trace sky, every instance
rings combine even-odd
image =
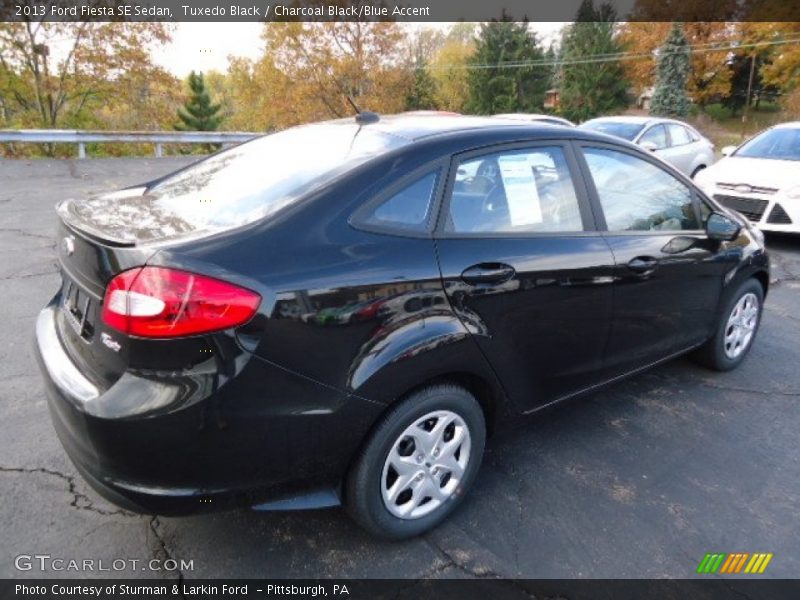
[[[182,78],[187,76],[191,70],[207,72],[211,70],[226,71],[229,55],[256,59],[262,55],[263,45],[260,36],[263,27],[261,23],[241,23],[176,23],[173,32],[173,39],[171,43],[154,51],[153,57],[156,62],[175,75]],[[545,23],[531,23],[531,27],[539,36],[545,46],[549,45],[550,41],[557,38],[559,32],[564,23],[549,22]],[[413,23],[400,25],[411,28],[432,27],[445,30],[452,24],[448,23]]]

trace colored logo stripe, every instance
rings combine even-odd
[[[699,574],[732,574],[743,572],[749,574],[760,574],[764,572],[767,566],[773,557],[773,553],[757,553],[753,554],[745,553],[707,553],[698,566],[696,572]]]

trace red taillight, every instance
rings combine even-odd
[[[155,338],[166,338],[193,335],[231,328],[244,324],[254,315],[261,299],[257,293],[220,280],[189,272],[161,267],[145,266],[120,273],[108,284],[103,304],[102,319],[108,326],[130,335]]]

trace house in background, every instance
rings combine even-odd
[[[543,108],[550,110],[554,110],[558,108],[560,104],[560,100],[559,91],[556,89],[550,89],[545,92],[545,98],[543,104]]]
[[[649,87],[644,89],[637,99],[637,108],[649,111],[651,106],[652,99],[654,92],[655,87]]]

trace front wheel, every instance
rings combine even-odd
[[[696,356],[701,363],[714,370],[725,371],[734,369],[742,362],[752,346],[760,323],[764,296],[764,292],[760,283],[754,279],[749,279],[742,284],[731,297],[721,314],[714,336],[697,352]]]
[[[345,491],[345,506],[354,520],[375,535],[390,539],[404,539],[418,535],[436,526],[456,508],[474,480],[481,461],[485,440],[485,423],[482,409],[473,396],[463,388],[446,384],[441,384],[422,389],[402,401],[389,412],[370,437],[348,475]]]

